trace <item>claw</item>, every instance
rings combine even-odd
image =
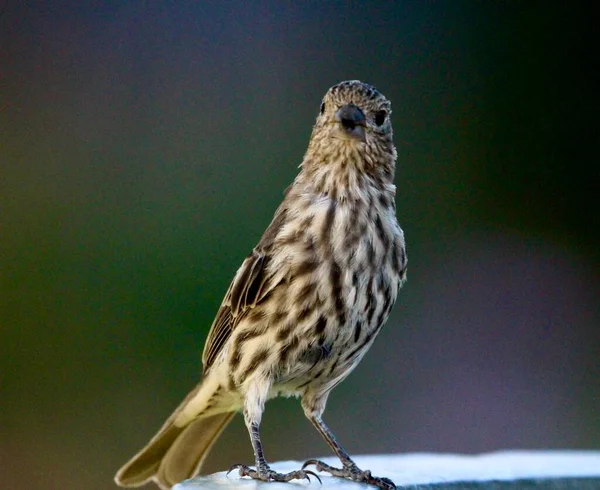
[[[302,471],[305,473],[305,477],[310,483],[311,481],[309,475],[311,475],[317,479],[315,480],[318,480],[320,484],[322,484],[322,480],[321,479],[317,474],[312,471],[308,470],[304,470],[304,466],[305,467],[304,465],[301,470]]]
[[[313,465],[315,466],[317,471],[323,471],[330,472],[331,470],[335,470],[335,468],[329,466],[321,461],[314,459],[310,459],[306,461],[305,461],[301,468],[303,470],[308,466]]]
[[[395,490],[396,488],[395,484],[388,478],[383,478],[373,477],[370,470],[361,471],[356,465],[350,461],[341,469],[333,467],[321,461],[314,459],[310,459],[305,461],[302,467],[302,470],[310,465],[314,465],[318,471],[324,471],[329,473],[333,476],[345,478],[349,479],[353,481],[366,483],[377,487],[383,490]]]
[[[238,469],[240,477],[248,476],[253,479],[264,481],[274,481],[287,482],[296,479],[307,479],[309,483],[312,482],[310,475],[314,477],[322,484],[321,478],[314,472],[302,469],[284,474],[278,473],[267,467],[262,469],[262,471],[255,470],[243,464],[233,464],[225,475],[227,475],[234,470]]]
[[[233,464],[229,469],[226,474],[227,477],[232,471],[233,471],[240,468],[245,465],[239,464]]]

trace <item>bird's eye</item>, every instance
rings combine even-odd
[[[325,104],[323,101],[320,107],[320,114],[323,114],[325,110]]]
[[[380,110],[375,113],[375,117],[374,119],[375,123],[379,126],[383,125],[385,121],[387,116],[387,112],[384,110]]]

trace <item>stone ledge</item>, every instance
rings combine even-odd
[[[400,489],[422,490],[431,489],[439,490],[478,489],[508,490],[525,489],[547,490],[578,489],[600,489],[600,451],[503,451],[478,455],[434,454],[421,453],[411,454],[357,456],[353,459],[363,469],[370,469],[374,475],[391,478]],[[176,485],[172,490],[224,490],[252,490],[260,487],[264,490],[290,490],[290,483],[261,482],[239,477],[235,471],[226,476],[225,471],[195,478]],[[338,478],[334,478],[324,473],[319,475],[323,483],[321,487],[318,482],[292,481],[294,487],[332,488],[339,490],[364,490],[367,486]],[[272,468],[280,472],[288,472],[300,468],[302,462],[286,461],[272,464]],[[327,457],[322,461],[334,465],[338,463],[335,458]]]

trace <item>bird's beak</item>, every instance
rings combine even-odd
[[[349,104],[338,109],[335,116],[339,134],[350,139],[356,139],[365,143],[365,127],[366,119],[364,114],[361,109],[353,104]]]

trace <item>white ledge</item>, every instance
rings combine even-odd
[[[534,480],[536,489],[550,488],[555,489],[595,488],[600,489],[600,451],[504,451],[477,455],[437,454],[408,454],[357,456],[353,458],[360,468],[371,470],[373,475],[392,479],[398,487],[414,490],[429,488],[466,488],[465,483],[470,483],[467,488],[492,488],[496,489],[521,488],[513,484],[518,481]],[[261,482],[239,477],[236,470],[227,475],[225,471],[195,478],[176,485],[172,490],[216,489],[249,490],[261,487],[261,490],[290,490],[290,483]],[[339,490],[351,490],[366,489],[365,485],[319,473],[322,480],[322,486],[316,481],[293,481],[291,485],[315,488],[335,488]],[[295,461],[287,461],[271,464],[274,470],[284,473],[299,469],[303,463]],[[322,460],[332,465],[340,465],[335,458],[327,457]]]

